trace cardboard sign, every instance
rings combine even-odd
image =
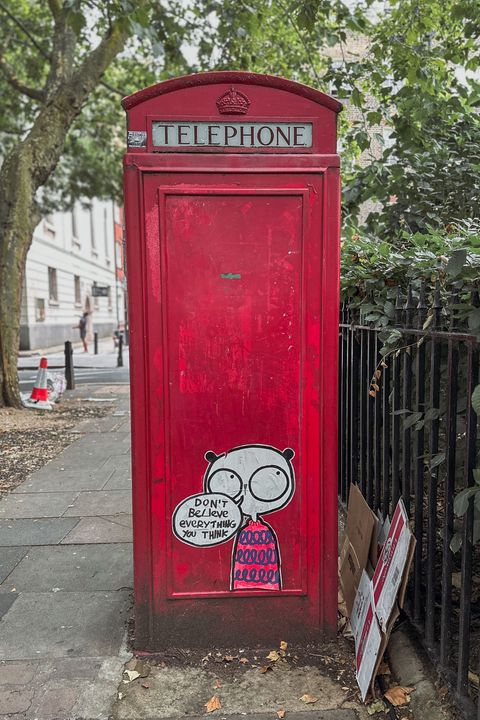
[[[350,491],[348,507],[345,539],[340,556],[340,581],[348,613],[351,618],[355,597],[359,586],[363,571],[368,568],[373,571],[377,558],[377,539],[379,523],[378,519],[366,502],[358,486],[352,485]]]
[[[351,619],[351,625],[355,640],[356,672],[357,682],[360,689],[362,700],[365,700],[373,678],[382,642],[382,637],[375,614],[372,593],[372,583],[364,570],[359,586]]]
[[[373,576],[373,595],[376,615],[384,632],[387,630],[387,624],[395,604],[403,577],[410,549],[412,535],[408,525],[408,519],[403,501],[399,499],[384,546]]]
[[[356,675],[363,701],[371,688],[373,695],[373,683],[389,639],[392,628],[403,604],[407,580],[415,546],[415,539],[410,530],[403,500],[399,500],[391,522],[388,517],[383,521],[375,517],[357,487],[351,486],[345,540],[342,549],[340,567],[340,579],[355,641]],[[372,546],[380,556],[372,568]],[[372,523],[372,515],[376,522]]]

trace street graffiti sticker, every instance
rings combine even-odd
[[[281,561],[277,537],[272,527],[263,520],[263,516],[285,507],[294,495],[295,483],[294,469],[291,462],[295,452],[288,447],[282,451],[268,445],[244,445],[219,455],[209,450],[204,456],[209,464],[204,476],[204,492],[187,498],[176,507],[172,520],[173,533],[181,541],[192,546],[205,547],[219,545],[234,537],[230,585],[230,590],[282,590]]]

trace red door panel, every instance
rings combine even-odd
[[[258,622],[265,622],[265,638],[287,621],[296,635],[305,637],[318,623],[320,601],[318,580],[320,493],[318,481],[319,449],[316,433],[319,422],[318,403],[306,402],[306,394],[319,391],[320,236],[311,229],[321,223],[322,176],[297,177],[291,187],[272,175],[243,176],[241,189],[234,174],[221,188],[213,175],[175,175],[175,182],[154,174],[145,178],[148,295],[150,299],[147,330],[151,355],[150,368],[152,487],[152,541],[156,633],[185,632],[190,623],[208,628],[221,618],[252,615],[252,637],[261,638]],[[183,528],[174,533],[171,519],[189,496],[204,496],[218,490],[240,504],[242,521],[232,534],[211,545],[190,544],[191,538],[179,536],[191,527],[192,517],[182,516]],[[210,452],[218,459],[205,459]]]

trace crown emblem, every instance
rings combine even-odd
[[[218,110],[220,114],[233,114],[238,115],[247,113],[250,103],[250,101],[246,95],[239,91],[235,90],[233,86],[229,90],[219,97],[216,103]]]

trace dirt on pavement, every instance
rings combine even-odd
[[[97,403],[80,398],[62,399],[61,402],[53,406],[52,410],[0,408],[0,496],[12,490],[25,480],[28,475],[42,467],[76,439],[79,435],[70,431],[81,421],[88,418],[103,417],[112,411],[113,403]]]

